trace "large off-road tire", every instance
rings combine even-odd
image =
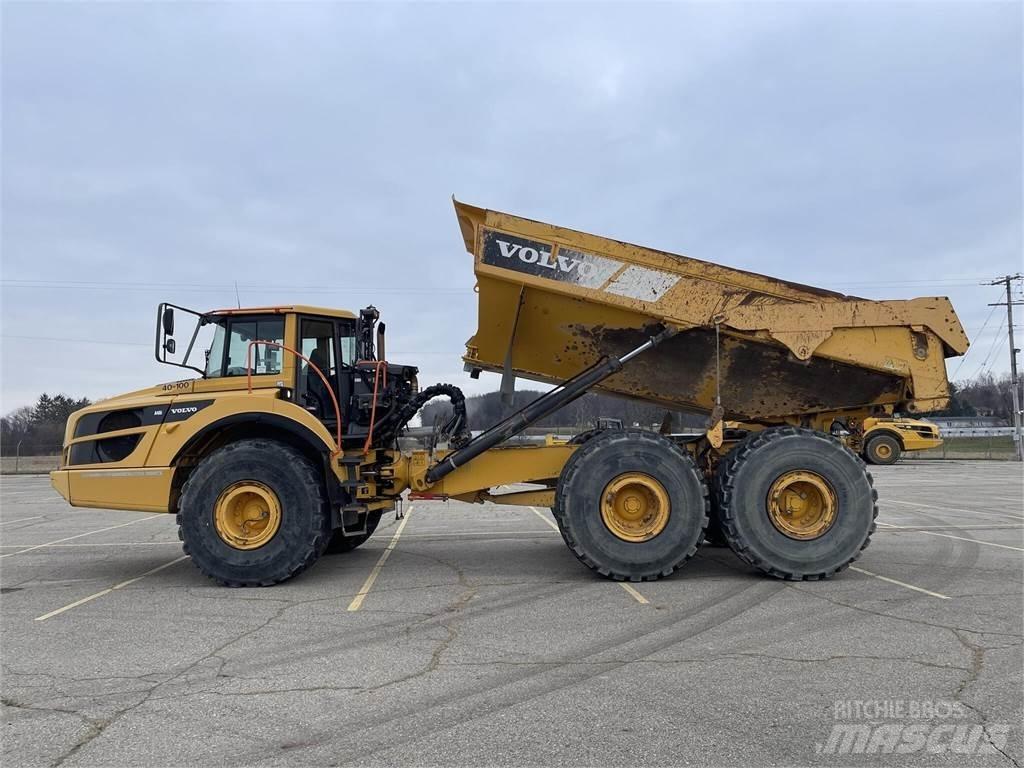
[[[367,541],[375,531],[381,519],[381,512],[379,511],[367,513],[366,533],[354,536],[346,536],[339,530],[334,531],[325,550],[325,554],[338,554],[352,551]]]
[[[601,428],[591,428],[575,435],[568,440],[567,444],[572,445],[581,445],[587,442],[603,432],[608,430]]]
[[[184,551],[204,574],[226,586],[267,586],[287,580],[310,566],[322,552],[330,535],[330,525],[320,478],[314,468],[299,452],[284,444],[270,440],[250,439],[232,443],[211,453],[192,471],[182,490],[177,517],[180,538],[184,543]]]
[[[609,430],[591,438],[574,453],[561,471],[553,512],[567,545],[580,561],[599,574],[617,580],[653,580],[671,574],[697,552],[707,525],[707,487],[691,456],[664,437],[637,430]]]
[[[879,465],[890,465],[896,463],[900,457],[902,450],[900,442],[895,436],[886,434],[879,434],[869,438],[864,445],[864,457],[869,463]]]
[[[778,427],[755,433],[744,439],[719,462],[715,483],[719,520],[730,547],[743,560],[772,576],[792,580],[824,579],[849,566],[867,545],[875,528],[877,493],[863,461],[839,441],[822,432],[792,427]]]

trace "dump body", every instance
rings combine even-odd
[[[712,411],[719,388],[726,416],[750,421],[815,423],[846,413],[922,412],[944,408],[949,395],[945,358],[964,354],[969,342],[947,297],[932,297],[901,301],[871,301],[772,278],[456,202],[456,212],[467,250],[474,256],[479,298],[479,330],[468,342],[464,359],[469,370],[488,370],[551,383],[563,380],[605,355],[618,356],[641,343],[655,325],[677,328],[679,333],[599,385],[598,389],[682,410]]]

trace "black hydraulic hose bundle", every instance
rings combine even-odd
[[[441,383],[430,386],[419,392],[397,411],[393,418],[393,426],[388,430],[396,436],[405,425],[433,398],[441,396],[449,398],[452,406],[452,415],[440,429],[440,434],[447,435],[452,444],[458,446],[468,442],[470,437],[467,418],[465,397],[460,389],[453,385]]]

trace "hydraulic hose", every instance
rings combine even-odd
[[[389,434],[397,435],[400,431],[430,400],[440,396],[446,397],[451,401],[453,413],[451,417],[442,428],[442,432],[451,435],[452,443],[461,444],[469,440],[469,436],[465,396],[459,388],[453,385],[441,383],[430,386],[419,392],[397,411],[393,417],[393,426],[388,427]]]

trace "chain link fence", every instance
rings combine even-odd
[[[49,472],[58,468],[62,448],[61,444],[46,444],[30,443],[26,441],[21,445],[5,446],[4,454],[0,459],[0,474],[6,475],[13,474],[40,474]]]
[[[1016,458],[1012,435],[984,435],[953,437],[943,436],[943,445],[933,450],[905,452],[903,456],[907,460],[926,459],[963,459],[986,460],[1012,460]]]

